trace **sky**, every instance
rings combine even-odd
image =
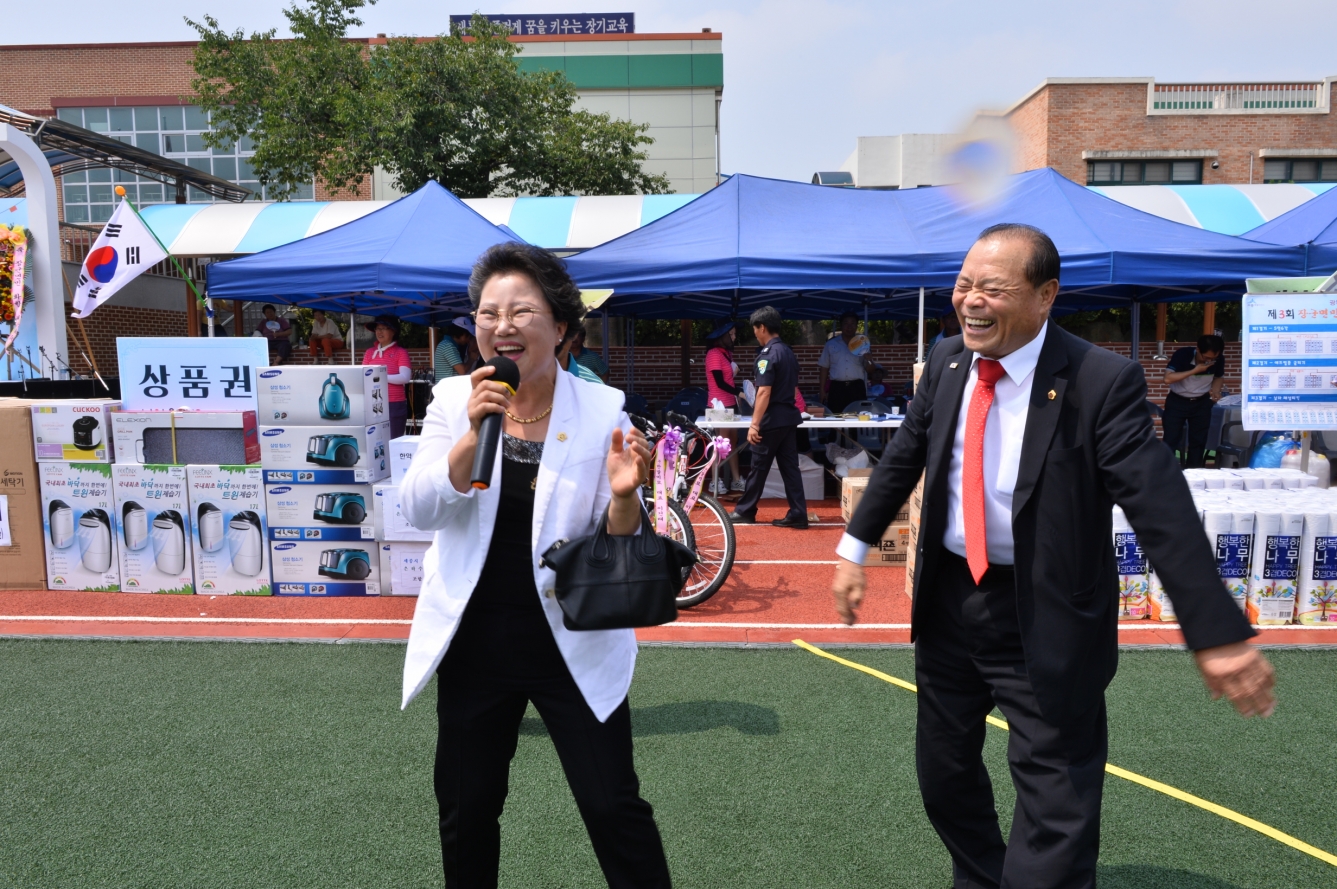
[[[358,35],[423,35],[447,31],[449,14],[635,12],[638,32],[697,32],[706,27],[723,34],[724,90],[721,114],[721,169],[807,182],[814,171],[838,169],[861,136],[959,132],[979,109],[1006,109],[1047,77],[1153,77],[1162,82],[1316,81],[1337,74],[1337,56],[1311,28],[1331,20],[1331,0],[1272,0],[1264,7],[1235,0],[1134,0],[1100,4],[1049,0],[880,2],[823,0],[609,0],[605,3],[501,0],[481,7],[460,0],[381,0],[365,11]],[[65,0],[56,22],[45,5],[28,3],[7,7],[4,44],[189,40],[195,35],[182,19],[212,14],[226,30],[286,29],[278,0],[135,0],[134,15],[108,15],[104,2]]]

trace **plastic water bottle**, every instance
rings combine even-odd
[[[1321,453],[1311,450],[1309,456],[1308,474],[1315,477],[1320,488],[1329,488],[1331,483],[1330,464],[1326,456]],[[1301,469],[1301,450],[1296,448],[1287,450],[1281,461],[1280,468],[1289,469]]]

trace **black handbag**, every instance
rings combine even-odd
[[[555,593],[564,615],[563,622],[568,630],[596,630],[647,627],[671,622],[677,618],[676,598],[698,558],[694,551],[680,543],[656,533],[647,513],[642,509],[642,534],[635,536],[614,536],[607,533],[608,511],[604,512],[593,535],[555,542],[543,554],[539,564],[557,573]]]

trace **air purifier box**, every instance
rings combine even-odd
[[[405,435],[391,440],[389,444],[390,478],[392,483],[396,485],[402,485],[418,447],[420,436],[416,435]]]
[[[382,483],[374,486],[374,523],[375,539],[380,541],[432,543],[435,532],[419,530],[411,525],[403,515],[397,485]]]
[[[119,534],[111,465],[104,463],[87,463],[46,462],[38,464],[42,498],[42,512],[46,549],[47,586],[50,590],[118,591],[120,587],[118,545]]]
[[[194,552],[196,593],[202,595],[270,595],[272,591],[268,555],[266,504],[261,467],[248,465],[191,465],[186,467],[191,521],[195,529]]]
[[[111,413],[121,402],[110,400],[63,400],[51,402],[38,402],[30,404],[33,439],[37,462],[113,462],[114,454]]]
[[[278,484],[266,484],[266,500],[271,540],[299,539],[312,540],[374,540],[373,517],[373,486],[369,484],[327,484],[320,478],[322,471],[299,473],[313,478]]]
[[[186,467],[173,465],[120,463],[111,466],[119,539],[117,543],[122,591],[189,595],[194,593],[191,547],[193,533],[189,503]]]
[[[381,595],[406,596],[415,596],[419,595],[424,575],[424,559],[430,543],[397,541],[380,543],[379,548],[380,557]]]
[[[257,374],[257,397],[259,422],[267,426],[370,426],[388,421],[386,371],[382,366],[287,366],[261,368]]]
[[[379,545],[374,541],[283,540],[270,542],[273,588],[277,596],[367,596],[380,594]]]
[[[364,426],[264,426],[260,428],[261,462],[265,470],[343,470],[346,474],[337,478],[339,482],[369,483],[381,480],[389,475],[387,452],[388,423]]]
[[[141,463],[177,465],[200,464],[236,465],[260,463],[259,439],[255,411],[174,411],[114,411],[111,416],[118,463]]]
[[[36,401],[14,398],[0,398],[0,453],[5,457],[0,463],[0,493],[5,499],[10,538],[7,545],[0,546],[0,589],[31,590],[44,588],[47,576],[43,540],[44,528],[42,519],[43,511],[30,408]]]

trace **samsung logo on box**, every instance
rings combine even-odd
[[[292,489],[288,487],[284,486],[282,487],[278,487],[271,489],[269,493],[274,495],[278,495],[287,493]]]
[[[268,437],[271,436],[282,435],[286,431],[282,428],[272,428],[267,430],[262,434]]]
[[[294,549],[297,545],[294,543],[281,543],[274,546],[275,550],[287,550]]]
[[[281,375],[282,371],[280,370],[268,370],[260,372],[259,377],[265,379],[273,378]]]

